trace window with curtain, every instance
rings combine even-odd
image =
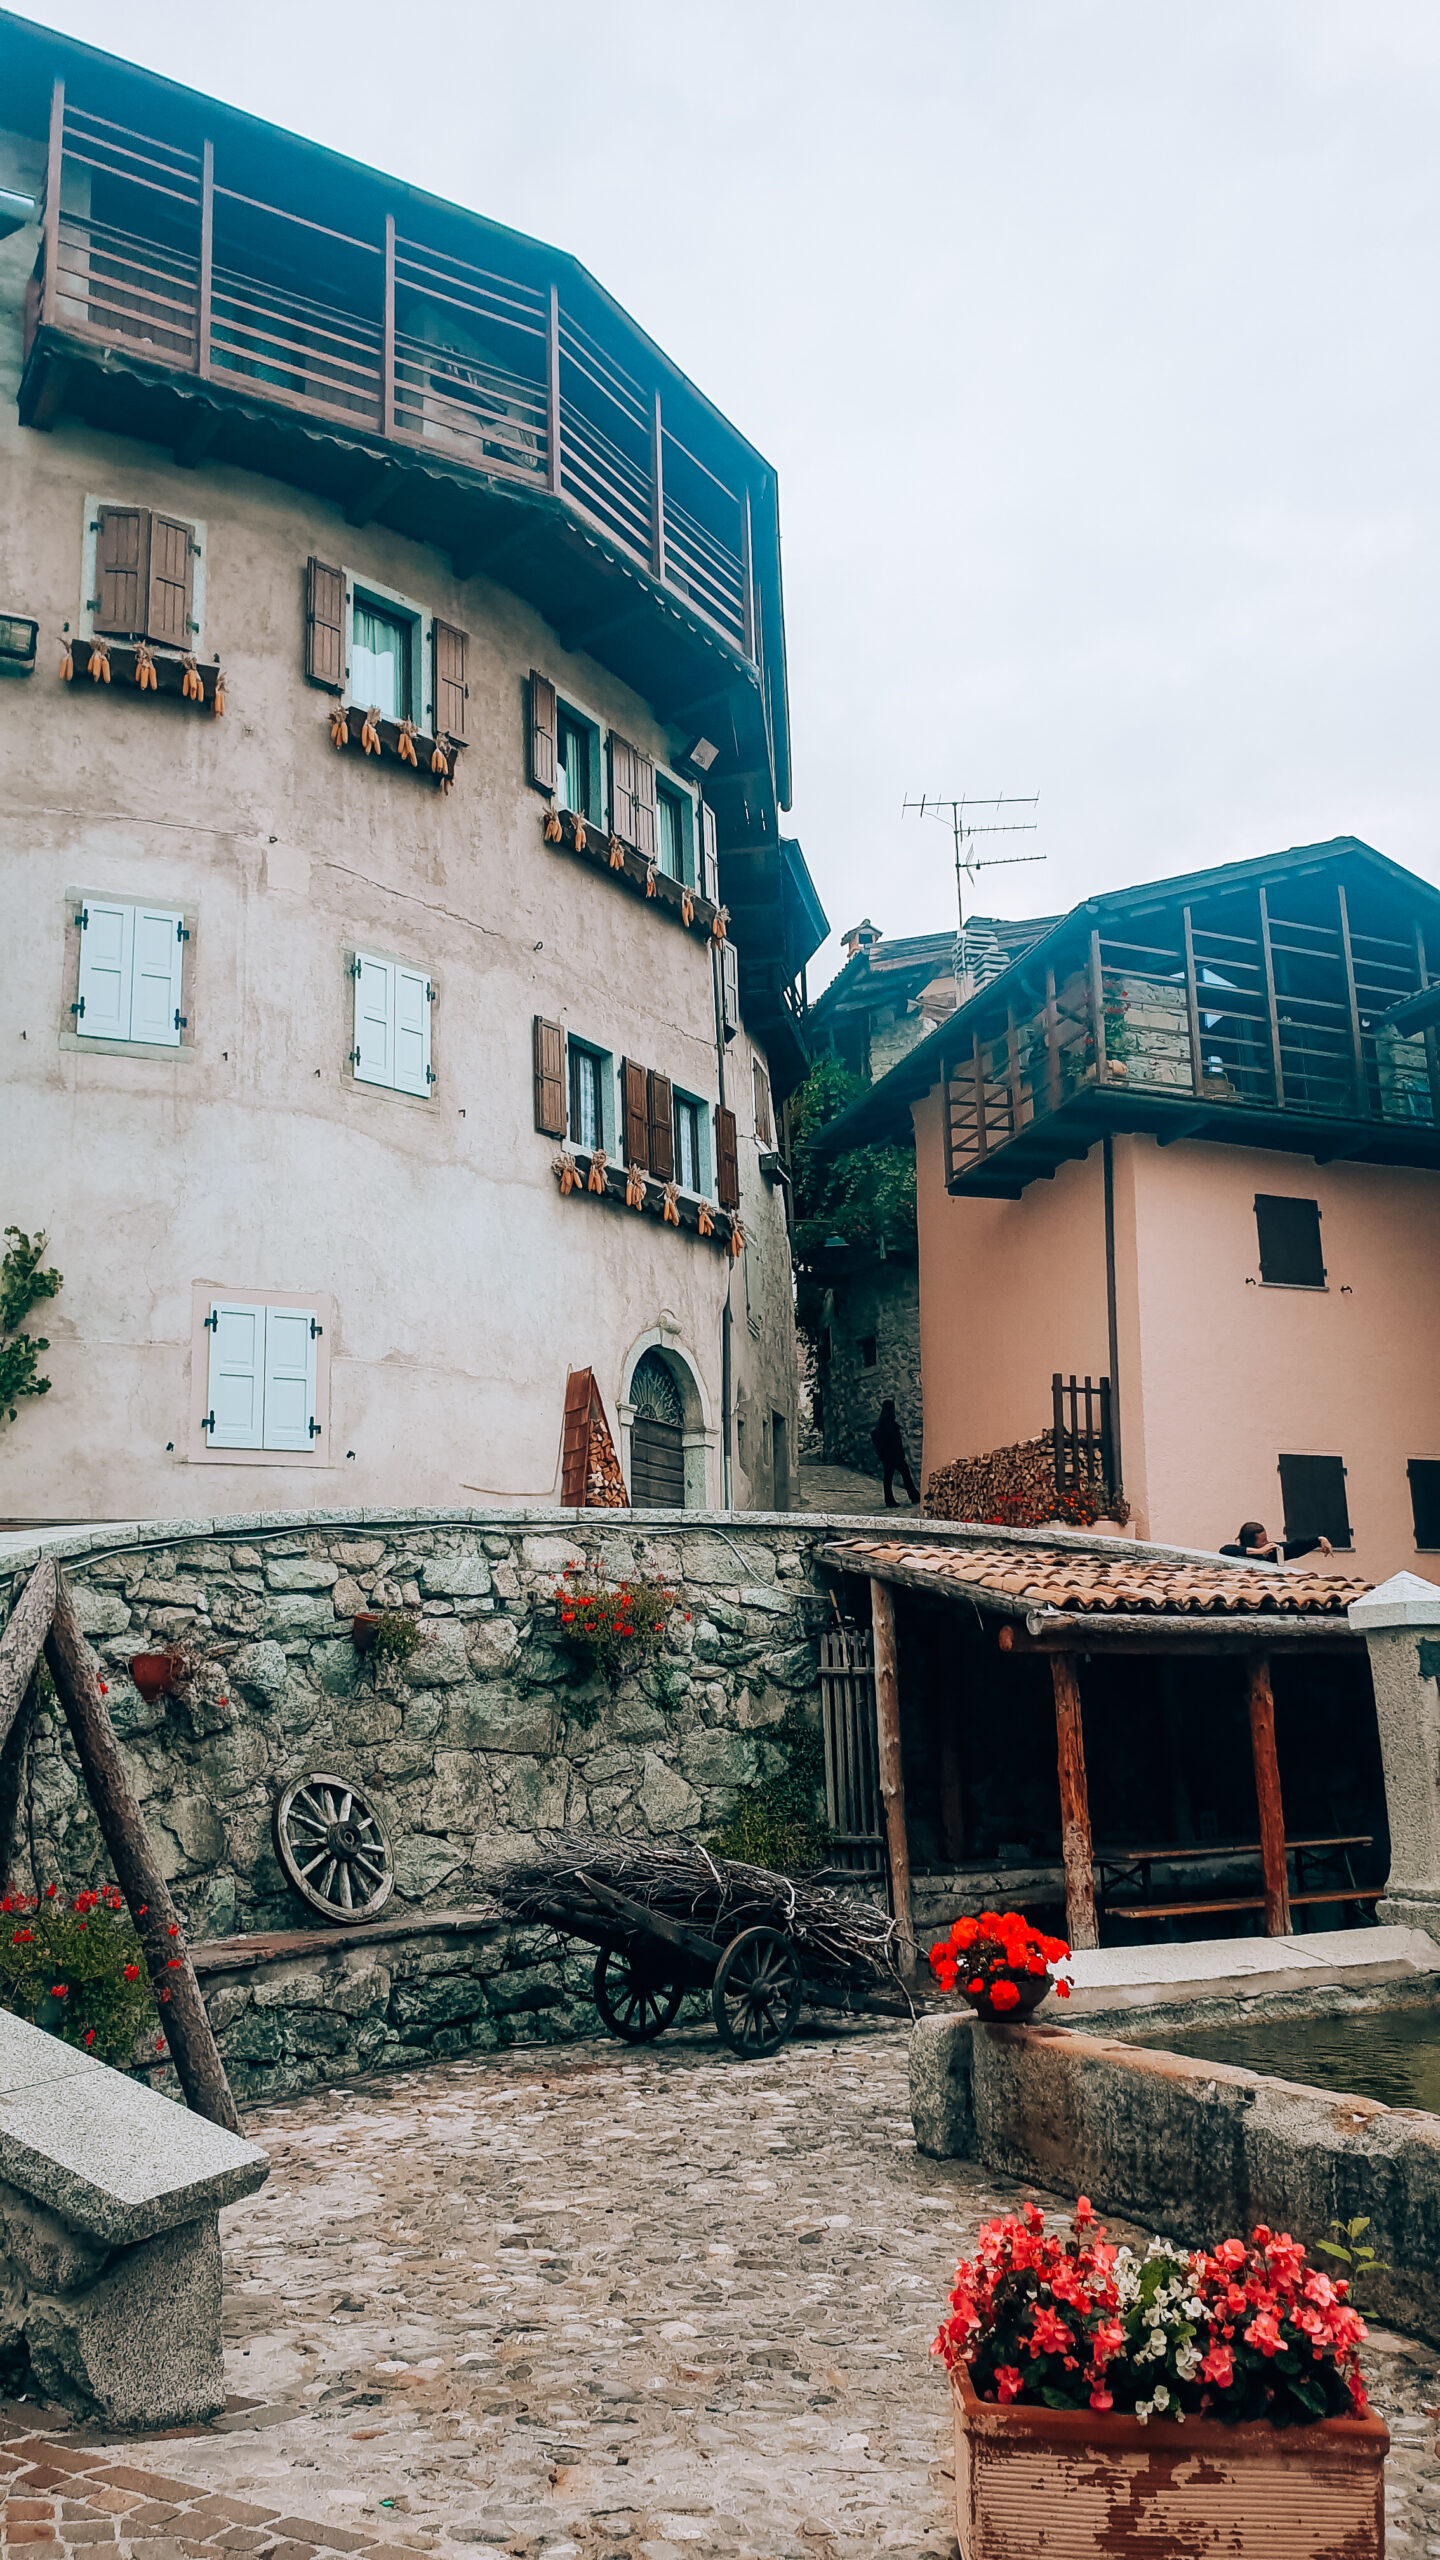
[[[407,617],[357,598],[354,603],[352,624],[350,697],[363,708],[376,708],[381,715],[397,721],[413,714],[410,682],[413,626]]]
[[[677,1093],[674,1102],[675,1143],[675,1177],[681,1188],[694,1192],[702,1190],[699,1114],[699,1103]]]
[[[603,1076],[604,1062],[600,1055],[581,1047],[572,1040],[568,1044],[569,1086],[569,1137],[573,1146],[588,1151],[604,1143]]]

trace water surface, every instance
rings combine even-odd
[[[1322,2017],[1220,2023],[1141,2039],[1145,2044],[1314,2086],[1366,2096],[1390,2106],[1420,2108],[1440,2113],[1440,2006],[1426,2005]]]

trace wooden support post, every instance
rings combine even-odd
[[[1288,1936],[1291,1931],[1284,1821],[1276,1745],[1273,1691],[1268,1656],[1252,1656],[1249,1668],[1249,1717],[1260,1832],[1265,1904],[1265,1935]]]
[[[202,146],[201,220],[198,280],[196,351],[196,373],[202,380],[210,377],[213,297],[214,148],[212,139],[206,138]]]
[[[654,392],[651,428],[651,563],[654,576],[663,582],[666,574],[663,449],[663,429],[661,395],[658,389]]]
[[[741,566],[743,643],[746,656],[752,664],[758,664],[758,626],[754,582],[752,513],[750,494],[748,487],[741,494]]]
[[[1187,1025],[1190,1043],[1193,1091],[1199,1096],[1204,1091],[1204,1075],[1192,914],[1188,905],[1182,909],[1184,942]]]
[[[9,1732],[26,1693],[43,1648],[55,1604],[57,1582],[54,1562],[46,1558],[35,1568],[13,1606],[0,1638],[0,1746]]]
[[[1098,1086],[1110,1079],[1104,1001],[1104,977],[1100,935],[1098,927],[1091,930],[1089,949],[1088,989],[1092,1036],[1095,1050],[1095,1081]]]
[[[1371,1102],[1358,1000],[1347,902],[1343,883],[1336,882],[1336,890],[1342,954],[1344,966],[1355,1085],[1355,1109],[1358,1117],[1371,1117]]]
[[[1047,968],[1044,1015],[1046,1059],[1046,1109],[1058,1109],[1063,1099],[1063,1083],[1059,1033],[1059,1018],[1055,971]]]
[[[1272,941],[1266,889],[1261,885],[1258,890],[1258,902],[1274,1088],[1274,1099],[1277,1108],[1283,1108],[1285,1103],[1283,1061]]]
[[[163,2027],[190,2109],[238,2133],[236,2109],[175,1909],[149,1842],[143,1816],[127,1782],[115,1734],[99,1690],[95,1669],[64,1580],[59,1577],[45,1652],[111,1863],[140,1936]]]
[[[393,214],[386,213],[384,233],[382,307],[381,432],[387,439],[394,436],[397,424],[395,331],[396,325],[396,228]]]
[[[1065,1873],[1067,1935],[1073,1949],[1089,1949],[1099,1946],[1094,1894],[1093,1851],[1084,1750],[1081,1698],[1073,1653],[1056,1653],[1051,1657],[1057,1736],[1057,1756],[1062,1832],[1062,1853]]]
[[[52,92],[43,219],[44,259],[41,312],[43,325],[54,325],[57,316],[59,224],[63,158],[65,90],[63,79],[55,79]]]
[[[897,1646],[893,1596],[888,1584],[871,1578],[870,1587],[873,1634],[878,1763],[889,1858],[892,1908],[897,1923],[900,1970],[907,1975],[914,1972],[916,1959],[899,1719]]]
[[[558,289],[553,282],[550,287],[546,344],[547,352],[546,378],[547,396],[547,487],[552,494],[560,494],[562,457],[560,386],[560,339]]]

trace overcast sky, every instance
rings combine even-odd
[[[1351,831],[1440,880],[1440,745],[1434,708],[1437,604],[1436,202],[1440,191],[1440,7],[1400,0],[850,0],[435,0],[424,10],[252,0],[239,7],[57,0],[27,13],[559,244],[580,257],[779,467],[796,777],[794,821],[835,929],[868,912],[889,934],[949,925],[955,913],[947,834],[900,811],[906,794],[1038,792],[1042,865],[981,878],[974,909],[1016,915],[1066,905],[1085,892]]]

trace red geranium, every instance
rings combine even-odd
[[[1034,1928],[1019,1914],[987,1911],[955,1921],[947,1938],[930,1949],[930,1965],[943,1990],[952,1992],[963,1974],[963,1994],[972,2000],[987,1998],[990,2006],[1005,2011],[1020,2005],[1019,1983],[1050,1973],[1057,1996],[1069,1998],[1070,1986],[1057,1970],[1071,1959],[1067,1943]]]

